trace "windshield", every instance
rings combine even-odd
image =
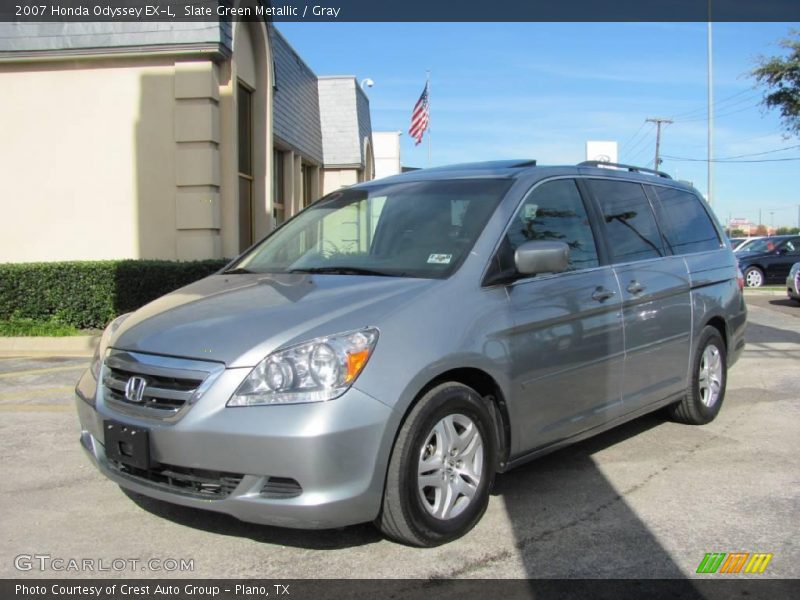
[[[746,242],[736,249],[739,252],[752,252],[756,253],[767,252],[774,250],[778,242],[776,240],[767,238],[762,238]]]
[[[510,180],[492,179],[448,180],[379,185],[358,189],[346,189],[332,193],[306,209],[266,239],[236,263],[228,272],[355,274],[433,278],[446,277],[458,267],[475,242],[495,208],[511,184]]]

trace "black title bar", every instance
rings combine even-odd
[[[403,580],[297,580],[145,579],[32,579],[0,580],[0,598],[7,600],[272,600],[311,600],[375,598],[441,600],[472,598],[488,598],[549,600],[553,599],[620,600],[631,598],[654,600],[679,599],[684,600],[727,600],[734,598],[781,600],[798,597],[800,586],[798,580],[760,579],[716,579],[710,577],[699,579],[640,580],[634,579],[604,580]]]
[[[285,0],[238,2],[231,0],[127,0],[0,0],[0,21],[26,23],[45,22],[155,22],[235,20],[259,20],[307,22],[621,22],[800,22],[800,2],[796,0],[648,0],[462,0],[404,0],[395,2],[376,0]]]

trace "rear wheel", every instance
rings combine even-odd
[[[718,330],[710,326],[706,326],[701,333],[692,363],[692,372],[689,389],[685,398],[670,408],[670,412],[673,419],[679,422],[698,425],[709,423],[716,417],[719,412],[725,396],[727,372],[726,367],[726,350],[724,342]]]
[[[484,401],[471,387],[449,381],[434,387],[423,396],[409,414],[398,435],[389,465],[382,509],[376,524],[386,535],[404,543],[419,546],[435,546],[460,537],[473,528],[486,510],[496,462],[496,445],[492,418]]]
[[[765,279],[764,273],[760,268],[753,266],[746,269],[744,273],[744,277],[745,283],[747,287],[760,287],[764,285]]]

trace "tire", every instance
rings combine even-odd
[[[726,389],[727,373],[727,356],[725,344],[718,330],[707,325],[702,331],[692,361],[692,369],[689,388],[684,399],[670,408],[670,415],[675,421],[687,424],[698,425],[706,424],[714,420],[719,412],[723,403]]]
[[[427,392],[411,410],[399,431],[389,464],[382,508],[375,523],[385,535],[400,542],[415,546],[430,547],[446,543],[464,535],[473,528],[485,512],[495,473],[497,446],[493,420],[483,398],[470,387],[455,382],[448,382],[436,386]],[[433,485],[424,486],[420,480],[421,475]],[[447,454],[454,447],[456,454]]]
[[[764,285],[765,281],[765,277],[763,271],[759,267],[751,266],[744,271],[744,279],[746,287],[760,287]]]

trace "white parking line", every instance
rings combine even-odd
[[[60,386],[58,387],[42,388],[25,391],[9,392],[0,392],[0,403],[7,403],[16,400],[20,400],[42,396],[50,394],[72,394],[74,390],[74,386]]]
[[[0,373],[0,378],[7,378],[31,375],[35,375],[54,372],[71,371],[84,370],[88,366],[85,362],[84,364],[49,368],[7,372],[5,373]]]

